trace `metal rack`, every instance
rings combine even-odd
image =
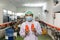
[[[48,34],[53,40],[60,40],[60,28],[59,28],[55,26],[42,21],[41,21],[46,27]]]

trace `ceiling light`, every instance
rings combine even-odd
[[[3,12],[6,13],[7,13],[7,10],[4,9]]]
[[[40,7],[44,5],[46,3],[29,3],[27,4],[23,4],[23,6],[32,7]]]

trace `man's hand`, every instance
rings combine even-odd
[[[36,29],[34,28],[33,30],[32,28],[32,32],[36,33]]]
[[[33,31],[31,32],[34,32],[35,35],[38,36],[35,28],[31,30]]]
[[[25,30],[25,34],[28,35],[29,31],[30,30],[26,31],[28,30]]]

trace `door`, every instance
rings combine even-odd
[[[54,24],[55,26],[60,27],[60,13],[55,13],[55,17]]]

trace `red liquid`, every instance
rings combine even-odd
[[[27,31],[28,33],[29,29],[28,24],[27,26],[26,24],[25,31]]]
[[[34,24],[32,24],[31,27],[32,30],[36,29],[34,28]]]

